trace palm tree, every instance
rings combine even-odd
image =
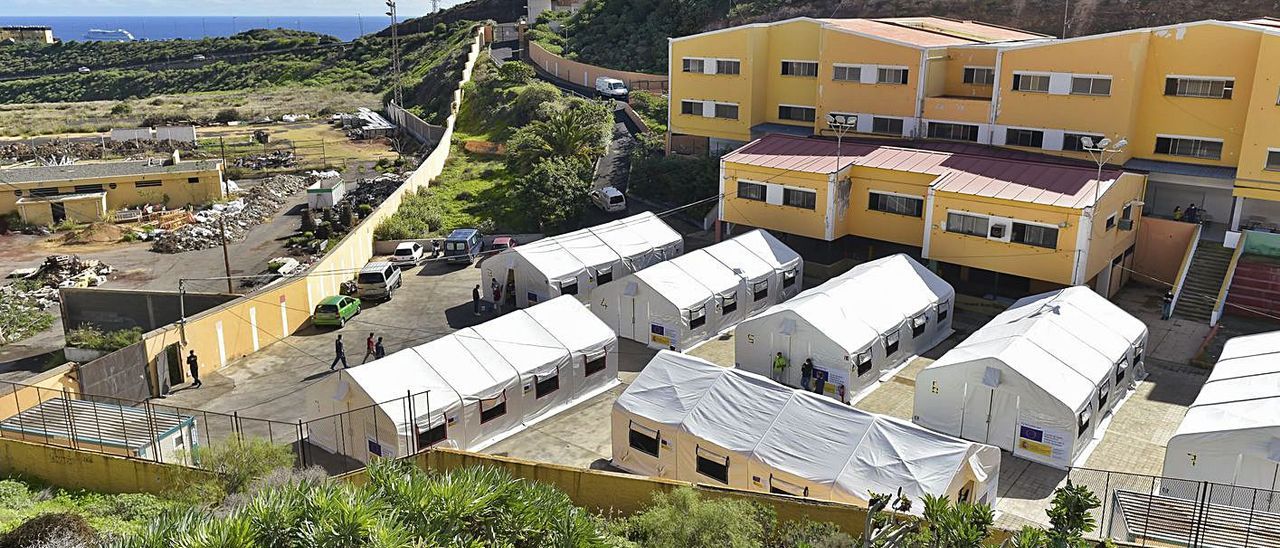
[[[541,159],[556,157],[573,159],[588,164],[604,152],[607,139],[606,129],[611,126],[611,117],[603,108],[585,101],[571,103],[568,107],[553,110],[543,119],[538,120],[518,130],[508,143],[509,157],[509,166],[514,173],[527,174]]]

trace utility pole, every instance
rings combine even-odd
[[[224,260],[224,267],[227,278],[227,283],[228,293],[234,293],[231,270],[229,263],[229,256],[227,244],[227,240],[225,226],[225,214],[219,216],[219,222],[222,248]]]
[[[1067,38],[1068,28],[1069,23],[1070,5],[1070,0],[1064,0],[1064,7],[1063,26],[1061,38]]]
[[[385,4],[389,7],[389,11],[385,13],[391,18],[392,51],[393,93],[393,101],[398,106],[404,106],[402,87],[400,53],[398,33],[398,22],[396,0],[386,0]]]

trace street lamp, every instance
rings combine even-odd
[[[1090,137],[1081,137],[1082,149],[1089,153],[1090,157],[1097,165],[1097,175],[1095,182],[1094,200],[1090,210],[1091,218],[1096,210],[1100,196],[1100,188],[1102,181],[1102,172],[1104,165],[1108,163],[1126,147],[1128,141],[1122,137],[1114,143],[1108,138],[1104,137],[1096,142]]]
[[[829,113],[825,116],[828,127],[837,135],[837,150],[836,171],[837,177],[840,169],[842,140],[844,135],[856,129],[857,121],[857,116],[844,114]]]

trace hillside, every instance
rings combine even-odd
[[[91,42],[0,49],[0,77],[32,73],[47,75],[0,82],[0,104],[69,102],[136,99],[165,94],[291,87],[308,87],[329,90],[385,94],[390,87],[390,40],[369,36],[344,44],[329,36],[278,30],[274,31],[252,31],[225,38],[124,43]],[[465,61],[465,45],[471,42],[473,23],[462,21],[433,27],[431,31],[406,36],[402,39],[406,105],[429,121],[441,121],[447,114],[452,82],[456,82]],[[73,71],[80,66],[90,66],[94,71],[83,75]],[[205,61],[191,61],[195,54],[207,56]]]
[[[825,18],[879,17],[933,15],[961,19],[974,19],[1057,36],[1063,34],[1063,0],[739,0],[590,0],[588,4],[568,20],[568,40],[556,45],[556,36],[544,37],[573,57],[586,62],[621,69],[657,72],[666,72],[667,38],[748,23],[779,20],[803,16]],[[1066,37],[1202,19],[1237,20],[1280,14],[1280,2],[1273,0],[1241,0],[1215,3],[1198,0],[1075,0],[1070,2],[1071,10]]]

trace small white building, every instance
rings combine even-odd
[[[308,388],[312,419],[308,424],[308,440],[327,451],[367,462],[375,456],[392,457],[404,456],[438,444],[477,451],[617,385],[617,341],[613,333],[574,298],[564,297],[504,316],[360,366],[340,370]]]
[[[1161,494],[1190,498],[1196,497],[1201,491],[1195,485],[1188,488],[1187,483],[1210,482],[1211,502],[1274,512],[1280,511],[1280,477],[1276,474],[1280,466],[1280,331],[1233,338],[1227,342],[1208,379],[1167,445],[1162,476],[1190,480],[1182,482],[1165,479],[1161,481]]]
[[[308,209],[326,209],[333,208],[335,204],[339,203],[345,195],[345,188],[346,184],[343,178],[339,176],[321,178],[306,188]]]
[[[914,510],[921,511],[920,498],[926,495],[948,496],[952,500],[993,503],[997,490],[1001,452],[994,447],[951,438],[898,419],[872,414],[808,392],[788,388],[746,371],[721,367],[688,355],[662,350],[615,402],[612,414],[612,461],[615,466],[637,474],[864,505],[868,503],[871,493],[901,493],[915,500]]]
[[[917,375],[914,403],[914,423],[959,438],[995,445],[1015,455],[1058,468],[1068,468],[1094,438],[1099,424],[1142,376],[1142,356],[1148,334],[1145,325],[1085,286],[1077,286],[1021,299]]]
[[[189,143],[196,143],[197,134],[195,126],[168,126],[164,127],[157,127],[155,130],[155,140],[160,141],[173,141]]]
[[[591,291],[591,310],[622,337],[644,343],[651,347],[683,351],[739,323],[750,314],[791,297],[800,292],[803,276],[803,264],[798,254],[761,229],[700,249],[599,286]]]
[[[521,308],[549,300],[561,295],[575,295],[585,301],[593,288],[684,253],[682,236],[652,213],[646,212],[634,216],[517,246],[485,259],[480,265],[482,273],[481,285],[486,299],[493,301],[492,281],[496,280],[503,289],[514,287],[514,294],[504,295],[503,302],[511,302],[512,296],[516,306]]]
[[[779,352],[790,362],[779,381],[790,386],[800,386],[802,378],[801,368],[805,359],[813,359],[815,388],[820,380],[822,393],[846,403],[860,391],[876,382],[882,373],[893,369],[944,340],[950,335],[955,292],[949,284],[906,255],[898,254],[859,265],[819,286],[744,321],[734,330],[736,366],[773,379],[773,360]]]
[[[135,407],[77,399],[67,399],[58,397],[47,400],[0,421],[0,437],[69,447],[78,449],[157,461],[170,464],[192,465],[192,450],[198,443],[195,417],[177,413],[164,406]]]

